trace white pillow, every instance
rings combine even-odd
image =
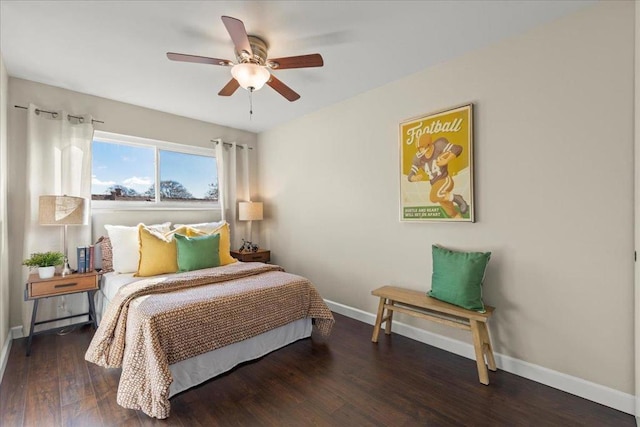
[[[105,228],[111,241],[113,256],[113,268],[116,273],[130,273],[137,272],[139,261],[139,235],[138,226],[105,225]],[[170,231],[170,221],[162,224],[154,224],[147,227],[160,232],[164,234]]]
[[[183,227],[187,227],[194,228],[205,233],[210,233],[226,223],[226,221],[222,220],[218,222],[212,222],[193,224],[174,224],[173,228],[176,229]]]

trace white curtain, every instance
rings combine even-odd
[[[238,202],[243,201],[251,201],[250,177],[249,146],[246,144],[242,144],[241,154],[242,156],[242,172],[243,177],[242,184],[242,191],[238,191]],[[244,240],[251,241],[252,232],[251,228],[254,221],[242,221],[243,229]]]
[[[231,232],[231,248],[235,249],[240,248],[241,238],[248,239],[248,224],[245,222],[239,222],[237,213],[239,201],[250,200],[248,146],[245,144],[238,144],[234,142],[228,143],[216,140],[216,155],[218,172],[219,192],[220,203],[222,212],[222,218],[229,223]],[[241,162],[238,158],[238,150],[243,151]]]
[[[227,219],[226,208],[228,201],[226,172],[228,160],[228,156],[225,152],[223,141],[219,139],[215,140],[216,144],[215,150],[216,152],[216,157],[218,180],[218,193],[221,212],[221,219],[225,220]]]
[[[226,143],[218,139],[216,147],[216,158],[218,170],[219,190],[219,196],[221,208],[221,218],[227,221],[230,227],[231,243],[231,250],[239,247],[237,235],[237,197],[236,193],[237,183],[237,167],[236,142]]]
[[[38,106],[29,104],[27,126],[26,212],[24,258],[28,257],[30,253],[57,250],[63,252],[63,227],[47,226],[39,226],[38,221],[39,195],[66,195],[86,198],[87,218],[90,211],[91,189],[91,143],[94,132],[91,115],[73,115],[81,118],[70,117],[66,111],[57,111],[53,114],[42,112]],[[63,314],[86,312],[86,294],[70,295],[60,303],[60,297],[42,300],[38,312],[38,320],[59,317]],[[68,226],[67,245],[71,268],[77,267],[76,247],[91,244],[91,227],[88,219],[85,226]],[[26,334],[30,323],[31,303],[23,315]],[[56,304],[52,307],[45,307],[48,300],[52,300]],[[44,328],[54,327],[54,324],[45,324]]]
[[[240,196],[246,201],[251,201],[250,188],[250,178],[249,173],[250,175],[249,156],[249,146],[246,144],[242,144],[242,158],[243,162],[242,166],[243,170],[243,187],[244,193]]]

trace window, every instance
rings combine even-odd
[[[210,207],[218,202],[218,184],[217,167],[214,150],[159,141],[100,132],[96,132],[92,144],[92,203],[94,207],[130,206],[134,207],[147,206]]]

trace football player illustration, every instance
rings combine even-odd
[[[430,196],[431,202],[440,204],[448,217],[453,218],[461,218],[468,210],[468,205],[461,195],[453,194],[454,182],[448,171],[448,164],[462,153],[462,146],[450,143],[444,136],[433,141],[431,135],[425,132],[420,137],[418,141],[418,150],[413,159],[412,166],[408,176],[410,182],[422,181],[428,179],[431,185]],[[458,207],[459,211],[455,208],[454,202]]]

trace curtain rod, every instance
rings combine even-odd
[[[233,146],[233,144],[224,142],[221,143],[226,146],[231,147]],[[221,142],[220,140],[214,139],[210,141],[213,142],[217,144]],[[243,149],[244,149],[244,146],[236,144],[236,148]],[[253,150],[253,147],[248,146],[247,148],[250,150]]]
[[[36,114],[45,113],[51,114],[55,119],[59,113],[40,109],[35,109]],[[67,119],[73,118],[77,119],[82,123],[84,120],[84,118],[80,116],[76,116],[68,114]],[[18,108],[28,110],[28,107],[21,106],[17,105],[14,105],[15,108]],[[93,119],[92,120],[92,124],[95,123],[100,123],[104,124],[104,122],[99,120]]]

